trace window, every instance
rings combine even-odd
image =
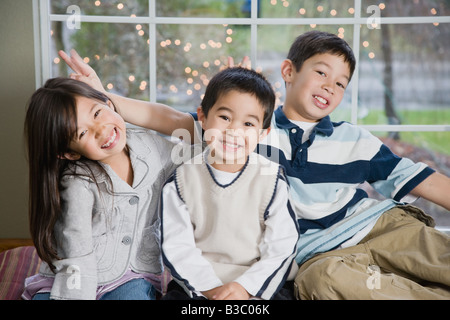
[[[208,81],[226,62],[228,55],[240,60],[245,54],[250,56],[253,68],[263,71],[275,88],[279,104],[283,104],[284,86],[279,70],[291,43],[297,35],[312,29],[328,31],[343,37],[353,48],[357,61],[357,68],[340,106],[332,115],[333,120],[345,120],[365,127],[377,135],[399,155],[427,163],[438,171],[450,176],[450,62],[450,3],[443,0],[313,0],[127,0],[38,0],[35,4],[37,87],[50,77],[68,74],[68,68],[58,59],[57,50],[75,48],[97,72],[106,88],[125,96],[164,103],[184,111],[194,111],[199,104]],[[450,228],[450,218],[445,210],[420,201],[416,204],[433,214],[441,228]]]

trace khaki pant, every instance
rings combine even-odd
[[[297,298],[302,299],[450,299],[450,237],[425,224],[414,217],[420,209],[410,206],[399,206],[384,213],[379,219],[371,232],[357,245],[348,248],[335,250],[320,254],[315,256],[301,265],[295,280]]]

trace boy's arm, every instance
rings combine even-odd
[[[422,197],[449,210],[450,210],[450,178],[444,175],[437,172],[434,172],[424,180],[411,191],[411,194]]]
[[[95,89],[104,93],[114,102],[120,113],[126,122],[139,126],[154,130],[166,135],[172,135],[176,129],[187,129],[192,140],[186,142],[193,142],[194,134],[194,120],[190,114],[178,111],[166,105],[158,103],[152,103],[124,97],[112,93],[106,92],[101,82],[94,69],[84,62],[83,60],[73,48],[69,56],[63,50],[59,51],[60,56],[76,74],[71,74],[71,78],[81,81],[86,83]]]

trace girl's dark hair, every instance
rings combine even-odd
[[[203,113],[207,116],[209,111],[213,106],[221,95],[233,90],[254,95],[263,108],[264,110],[263,129],[267,129],[270,125],[272,115],[275,103],[275,94],[270,84],[263,75],[253,70],[240,67],[231,67],[223,70],[216,74],[210,81],[206,89],[201,105]]]
[[[89,171],[87,175],[95,181],[95,175],[89,168],[93,165],[99,168],[101,172],[105,171],[96,161],[92,161],[83,157],[76,162],[65,159],[64,154],[70,151],[69,144],[76,135],[77,127],[77,119],[76,98],[80,96],[97,100],[105,103],[109,100],[107,96],[82,82],[68,78],[54,78],[48,80],[43,87],[37,90],[31,97],[29,101],[24,125],[29,167],[29,217],[30,233],[39,257],[48,264],[54,272],[55,266],[51,263],[58,258],[54,228],[56,222],[61,215],[60,182],[64,172],[72,162],[75,166],[83,166],[84,172]]]
[[[305,61],[315,55],[328,53],[331,54],[344,57],[344,61],[348,63],[350,68],[350,80],[355,69],[356,61],[353,52],[351,48],[346,41],[334,34],[315,30],[304,33],[297,37],[291,46],[287,57],[295,66],[297,71],[299,71]]]

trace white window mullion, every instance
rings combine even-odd
[[[360,41],[360,31],[361,25],[355,21],[359,21],[361,13],[361,0],[355,0],[354,5],[355,13],[355,17],[354,15],[355,20],[353,27],[353,50],[356,61],[356,66],[352,78],[352,86],[351,109],[351,123],[357,124],[358,114],[358,105],[359,83],[359,75]]]
[[[251,3],[251,45],[250,43],[251,47],[250,57],[252,66],[255,68],[257,64],[257,32],[258,26],[258,1],[256,0],[252,0]]]
[[[156,36],[156,7],[155,0],[150,0],[149,3],[149,22],[148,20],[149,26],[149,89],[150,99],[149,97],[150,102],[156,102],[157,100],[157,66],[156,47],[157,43]]]
[[[39,82],[35,84],[40,87],[42,86],[47,79],[51,78],[50,48],[51,40],[50,35],[51,27],[51,23],[49,18],[50,12],[50,0],[40,0],[38,4],[38,10],[40,18],[39,21],[39,33],[40,38],[35,40],[40,45],[38,49],[40,53],[40,75],[35,77],[38,78],[39,76]]]

